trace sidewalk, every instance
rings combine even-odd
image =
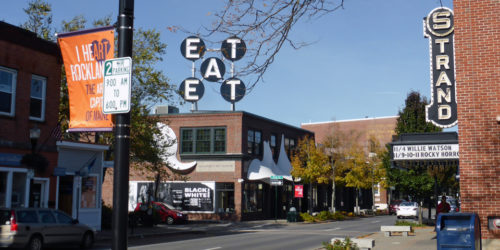
[[[378,232],[362,237],[376,240],[375,241],[375,245],[374,250],[394,250],[399,249],[420,250],[436,249],[437,247],[436,239],[435,238],[436,234],[433,227],[426,227],[424,228],[415,228],[413,233],[412,233],[407,237],[400,235],[396,235],[388,237],[384,236],[384,232]]]

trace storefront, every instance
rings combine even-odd
[[[164,159],[169,164],[171,172],[170,178],[160,184],[157,200],[172,202],[179,209],[190,214],[190,220],[209,219],[245,220],[275,218],[286,218],[286,211],[293,205],[293,182],[290,174],[291,166],[289,156],[301,138],[315,136],[312,132],[245,112],[203,112],[183,114],[158,114],[172,132],[165,132],[176,143],[172,146],[174,153]],[[137,202],[141,202],[141,190],[144,183],[153,187],[154,173],[144,174],[139,165],[131,167],[129,201],[129,209],[132,210]],[[283,186],[275,187],[270,185],[270,176],[283,176]],[[105,194],[103,198],[106,204],[111,204],[111,196]],[[110,187],[111,179],[107,173],[104,186]],[[195,192],[210,190],[210,200],[208,194]],[[201,208],[202,203],[205,207]]]
[[[54,175],[57,175],[57,192],[56,207],[61,210],[71,215],[82,223],[86,224],[97,230],[101,230],[101,201],[103,173],[103,163],[104,151],[108,150],[109,146],[83,143],[67,142],[57,142],[59,152],[58,167],[54,170]]]

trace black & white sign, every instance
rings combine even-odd
[[[226,101],[231,102],[237,102],[243,98],[245,94],[246,90],[246,88],[244,84],[240,79],[236,78],[232,78],[225,80],[221,86],[221,87],[220,91],[222,96]]]
[[[420,145],[393,145],[393,160],[427,160],[450,159],[459,159],[459,144],[422,144]]]
[[[203,83],[199,79],[192,77],[184,80],[181,84],[179,88],[179,93],[181,94],[185,101],[192,102],[196,102],[202,98],[204,94],[205,89]]]

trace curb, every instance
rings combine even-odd
[[[201,230],[188,230],[184,231],[178,230],[179,231],[165,232],[156,232],[135,234],[129,234],[126,239],[132,239],[153,237],[158,236],[175,235],[188,234],[186,233],[195,234],[201,234],[206,233],[205,231]],[[100,236],[102,237],[97,237],[95,238],[95,242],[103,242],[110,241],[112,240],[112,236]]]

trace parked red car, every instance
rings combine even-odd
[[[159,202],[151,202],[151,208],[155,210],[158,214],[160,218],[161,222],[165,223],[169,225],[176,223],[182,223],[187,221],[187,215],[177,210],[169,205],[165,203]],[[137,212],[146,212],[149,208],[148,204],[146,203],[138,203],[134,211]]]
[[[397,210],[398,206],[399,208],[400,203],[404,202],[406,200],[392,200],[389,206],[389,214],[396,214]]]

